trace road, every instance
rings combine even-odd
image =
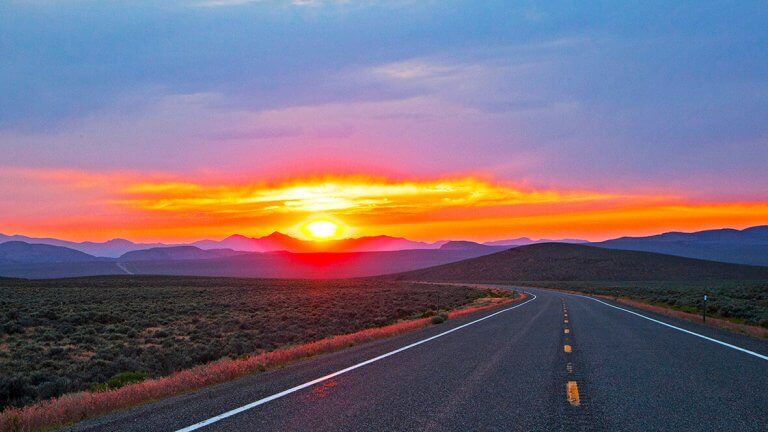
[[[511,309],[458,319],[405,335],[352,348],[272,371],[75,425],[72,431],[174,431],[178,430],[221,431],[635,431],[661,430],[692,431],[768,431],[768,342],[640,311],[641,316],[589,298],[547,290],[525,289],[532,294],[530,301]],[[330,374],[337,374],[313,385],[306,384]],[[643,317],[655,319],[678,327],[674,329]],[[207,420],[210,424],[194,425]]]
[[[126,267],[124,263],[120,262],[116,262],[115,264],[124,272],[129,275],[133,275],[134,273]]]

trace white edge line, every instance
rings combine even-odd
[[[343,374],[375,362],[409,349],[433,340],[474,324],[485,320],[502,313],[518,308],[535,300],[537,296],[531,293],[529,294],[534,297],[524,302],[509,308],[504,309],[430,337],[389,352],[340,370],[294,387],[231,410],[193,425],[178,430],[175,432],[190,432],[251,409],[298,391]]]
[[[592,297],[572,294],[569,294],[575,296],[589,299],[601,303],[605,305],[637,316],[664,326],[692,335],[721,345],[759,358],[763,360],[768,360],[768,356],[757,353],[738,346],[727,343],[704,335],[682,328],[667,323],[641,314],[630,310],[619,307],[598,299]]]

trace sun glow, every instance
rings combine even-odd
[[[450,178],[431,180],[408,180],[400,181],[358,176],[342,176],[317,179],[298,179],[289,182],[274,184],[202,184],[179,181],[134,183],[123,189],[123,198],[112,202],[139,209],[169,212],[211,212],[219,214],[262,214],[291,213],[318,214],[327,213],[366,214],[372,211],[389,211],[399,213],[419,213],[430,209],[490,207],[508,205],[531,205],[605,202],[622,197],[611,194],[588,191],[568,191],[527,189],[510,184],[491,182],[473,178]]]
[[[317,220],[308,223],[303,226],[303,231],[310,237],[316,240],[327,240],[335,237],[340,232],[340,227],[337,223],[327,220]]]
[[[40,237],[55,235],[73,240],[107,240],[117,235],[147,242],[159,241],[180,242],[199,240],[202,236],[223,238],[234,233],[264,235],[278,227],[293,236],[307,240],[328,241],[348,237],[388,234],[426,241],[463,237],[474,240],[491,240],[524,236],[551,238],[572,237],[599,240],[626,235],[648,235],[664,231],[694,231],[724,227],[743,228],[767,223],[768,201],[731,202],[703,201],[687,197],[685,191],[670,195],[668,189],[641,192],[576,189],[538,188],[506,182],[467,177],[407,179],[388,179],[379,177],[334,175],[265,182],[210,178],[200,182],[167,173],[106,172],[48,169],[10,169],[0,165],[0,183],[23,184],[24,188],[0,189],[0,225],[4,230]],[[335,233],[328,236],[330,225],[318,225],[317,236],[305,227],[317,221],[328,221],[337,226]]]

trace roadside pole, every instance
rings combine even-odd
[[[705,293],[703,300],[703,322],[706,323],[707,304],[708,299],[708,295],[706,294]]]

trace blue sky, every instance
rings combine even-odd
[[[719,2],[655,1],[616,2],[408,1],[288,1],[202,0],[180,1],[13,0],[0,3],[0,165],[12,179],[18,170],[66,170],[271,179],[314,174],[373,173],[393,178],[475,175],[534,187],[680,195],[701,200],[765,201],[768,188],[768,39],[768,4],[764,1]]]
[[[74,129],[93,116],[137,115],[150,110],[164,98],[206,93],[217,100],[206,102],[206,109],[259,111],[326,104],[405,100],[417,96],[433,97],[502,118],[492,125],[473,123],[484,152],[542,156],[565,153],[557,168],[571,168],[581,178],[586,168],[612,169],[621,155],[633,158],[620,164],[632,181],[649,174],[678,178],[680,168],[692,176],[726,173],[738,168],[752,175],[760,174],[760,159],[765,162],[768,109],[768,6],[763,2],[559,2],[355,1],[225,1],[141,2],[68,0],[6,1],[0,8],[2,66],[0,70],[0,127],[11,136],[49,134]],[[56,149],[41,158],[42,144],[34,152],[12,151],[12,162],[95,166],[101,163],[123,164],[103,157],[78,155],[77,149]],[[364,74],[376,68],[401,63],[424,64],[423,75],[407,79],[376,79]],[[157,145],[180,150],[167,131],[157,130]],[[289,134],[291,128],[257,128],[265,134]],[[6,137],[0,145],[7,152],[15,143]],[[152,167],[152,162],[128,161],[128,165]],[[248,133],[233,125],[228,136]],[[195,169],[195,160],[173,169]],[[484,169],[489,162],[480,157],[475,168]],[[100,145],[109,148],[110,135],[105,134]],[[441,143],[423,143],[438,149]],[[456,87],[450,76],[464,84]],[[118,138],[117,147],[128,145]]]

